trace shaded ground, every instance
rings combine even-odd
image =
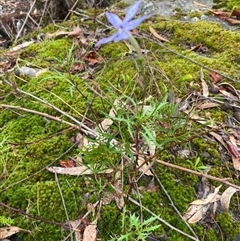
[[[94,24],[95,11],[84,13],[78,12],[68,21],[59,26],[50,25],[41,31],[44,35],[42,41],[37,40],[37,33],[28,35],[17,43],[21,43],[20,50],[7,49],[2,52],[4,57],[1,61],[1,111],[0,115],[1,139],[0,187],[1,217],[9,218],[13,225],[31,231],[31,235],[23,232],[19,235],[25,240],[57,240],[70,240],[68,220],[74,220],[82,223],[77,233],[83,233],[86,227],[98,217],[97,227],[99,239],[106,240],[129,232],[133,240],[137,240],[136,230],[128,223],[133,214],[145,220],[155,215],[166,221],[167,225],[163,224],[162,220],[156,219],[151,225],[162,224],[148,236],[148,240],[234,240],[235,236],[240,233],[239,212],[239,191],[234,194],[226,210],[220,200],[228,186],[239,186],[239,77],[240,33],[223,30],[218,24],[201,21],[190,23],[154,17],[143,23],[135,34],[144,54],[144,63],[138,60],[136,53],[128,42],[110,43],[99,48],[94,48],[93,43],[110,34],[106,20],[101,12]],[[190,203],[196,199],[207,198],[220,184],[224,184],[218,193],[208,202],[202,206],[200,220],[191,223],[191,229],[182,220],[181,214],[187,221],[186,214]],[[143,175],[145,165],[139,168],[141,158],[150,162],[154,161],[151,175]],[[92,175],[71,174],[83,165],[88,167]],[[56,167],[63,172],[70,168],[70,175],[62,175],[50,172],[48,167]],[[153,29],[170,42],[161,42]],[[35,71],[33,76],[21,68],[23,66]],[[142,112],[140,107],[154,110],[153,114]],[[102,130],[100,138],[93,138],[97,132],[96,126]],[[114,106],[116,115],[108,114]],[[23,45],[30,40],[35,40],[26,47]],[[121,98],[120,106],[113,102]],[[83,140],[92,142],[92,145],[86,145]],[[90,209],[91,205],[96,204],[96,209]],[[87,218],[82,217],[91,210]],[[103,128],[107,119],[109,123]],[[150,214],[146,208],[154,213]],[[195,213],[189,213],[194,217]]]

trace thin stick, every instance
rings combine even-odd
[[[170,196],[165,188],[159,178],[155,173],[154,170],[150,170],[153,172],[158,183],[161,187],[166,196],[170,202],[171,205],[176,212],[182,220],[187,226],[194,236],[198,239],[198,237],[188,222],[183,220],[183,216],[182,215],[173,202]]]
[[[77,222],[76,226],[72,228],[71,233],[61,241],[65,241],[68,240],[68,239],[73,232],[79,228],[82,222],[81,220],[84,220],[91,212],[91,210],[88,210],[82,218],[78,220],[74,220]],[[95,208],[99,205],[101,205],[101,200],[99,200],[93,204],[94,209]]]
[[[66,124],[77,129],[81,129],[80,128],[78,125],[70,123],[70,122],[63,120],[58,117],[57,117],[50,115],[47,114],[42,112],[38,112],[38,111],[25,108],[24,108],[20,106],[15,106],[3,104],[0,104],[0,108],[1,107],[9,109],[16,109],[26,112],[39,115],[51,120],[52,120],[62,123]]]
[[[45,2],[44,6],[41,17],[38,24],[38,31],[39,29],[40,24],[41,25],[43,17],[46,11],[46,9],[48,5],[48,0],[46,1]]]
[[[22,25],[20,30],[17,34],[16,38],[14,42],[16,43],[16,42],[23,30],[29,17],[36,2],[36,0],[35,0],[31,6],[30,10],[29,10],[25,19]]]
[[[60,196],[61,196],[63,206],[66,216],[68,224],[67,225],[69,226],[69,230],[71,230],[70,220],[69,217],[65,202],[62,192],[58,179],[57,173],[55,173],[55,181],[56,181]],[[72,232],[70,232],[71,240],[72,241],[73,241],[73,237]]]
[[[232,179],[230,178],[219,178],[206,174],[202,173],[189,169],[179,166],[169,163],[159,160],[155,160],[155,162],[159,163],[166,166],[180,170],[186,172],[202,177],[204,177],[208,179],[217,181],[232,187],[237,189],[240,190],[240,186],[238,186],[227,181]]]
[[[72,7],[71,8],[68,12],[68,13],[64,19],[63,23],[64,22],[67,20],[69,16],[73,11],[77,5],[78,4],[78,0],[76,0]],[[69,6],[68,5],[68,7],[69,7]]]
[[[97,135],[96,131],[93,130],[72,116],[61,110],[47,101],[47,100],[42,99],[30,93],[24,91],[15,86],[8,81],[6,80],[4,80],[6,84],[7,84],[11,87],[17,92],[21,93],[27,96],[29,96],[38,101],[45,104],[46,105],[57,111],[63,115],[67,117],[73,121],[81,127],[81,130],[85,133],[87,132],[89,136],[94,137],[94,139]]]
[[[18,88],[15,90],[19,91],[19,92],[31,97],[41,102],[42,103],[43,103],[57,111],[67,117],[72,120],[80,126],[86,130],[90,133],[95,136],[96,133],[90,128],[81,122],[77,120],[77,119],[63,111],[58,108],[50,103],[46,100],[40,98],[30,93],[24,91]]]

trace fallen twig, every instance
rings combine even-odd
[[[202,177],[204,177],[208,179],[220,182],[226,185],[230,186],[239,190],[240,190],[240,186],[238,186],[227,181],[232,179],[230,178],[218,178],[214,176],[202,173],[189,169],[173,164],[169,163],[159,160],[155,160],[153,161],[163,165],[186,172]]]
[[[16,38],[15,39],[15,43],[21,34],[25,26],[28,19],[29,18],[33,8],[36,2],[36,0],[35,0],[31,6],[23,23],[18,33],[17,34]]]

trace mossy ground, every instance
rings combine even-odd
[[[100,64],[103,68],[94,74],[91,80],[84,80],[81,74],[71,74],[68,66],[67,57],[73,41],[65,37],[55,40],[47,40],[33,45],[22,51],[19,57],[19,64],[26,64],[49,69],[43,74],[35,78],[17,77],[12,74],[1,78],[6,78],[23,90],[31,93],[45,100],[78,119],[82,118],[79,114],[84,115],[87,108],[91,107],[91,111],[87,112],[87,117],[98,123],[104,118],[103,112],[109,113],[110,105],[119,96],[123,94],[130,96],[137,101],[142,99],[145,94],[150,95],[161,100],[162,96],[163,84],[179,98],[183,98],[193,92],[201,90],[200,73],[201,67],[183,57],[191,58],[201,64],[217,70],[236,80],[233,84],[235,88],[239,88],[239,64],[237,60],[240,55],[240,33],[223,30],[218,24],[200,21],[193,23],[183,23],[176,21],[153,18],[151,26],[158,32],[166,35],[170,41],[166,46],[183,55],[179,56],[162,47],[148,34],[147,38],[138,38],[141,48],[149,51],[146,55],[144,82],[147,92],[143,93],[139,80],[139,68],[136,57],[123,42],[106,44],[99,50],[99,54],[105,58],[105,62]],[[45,219],[57,222],[66,222],[66,215],[58,187],[54,175],[43,168],[49,165],[57,165],[59,159],[66,159],[79,153],[78,148],[72,146],[70,138],[76,135],[76,130],[71,129],[65,124],[53,121],[40,116],[17,110],[2,109],[0,115],[0,140],[6,138],[1,151],[0,173],[2,173],[0,183],[0,201],[12,207],[21,209],[32,215],[40,216]],[[68,214],[69,219],[73,220],[86,213],[86,205],[84,197],[87,192],[91,194],[88,201],[94,203],[104,191],[103,186],[105,178],[97,176],[91,178],[63,176],[58,175],[58,179]],[[216,143],[196,135],[195,139],[188,138],[176,146],[175,140],[165,145],[158,155],[159,159],[177,164],[184,167],[191,168],[188,162],[174,153],[170,148],[177,146],[181,149],[186,147],[191,148],[197,153],[193,159],[199,156],[204,165],[212,165],[211,173],[219,177],[229,176],[229,169],[233,170],[232,164],[228,163],[228,170],[221,160]],[[199,181],[198,177],[181,172],[177,170],[157,165],[155,171],[177,207],[182,214],[186,211],[189,203],[195,199],[195,188]],[[12,217],[16,226],[30,230],[32,235],[22,234],[24,240],[45,240],[51,241],[61,240],[67,232],[58,227],[12,213],[0,208],[2,214]],[[143,205],[184,232],[190,233],[187,227],[176,214],[165,195],[159,186],[156,192],[147,191],[141,194],[141,201]],[[223,236],[225,240],[233,240],[234,236],[240,232],[240,223],[233,220],[229,214],[220,213],[216,218],[216,222],[221,231],[213,224],[208,227],[198,224],[192,226],[201,240],[211,241],[218,240]],[[32,109],[65,119],[68,119],[48,106],[22,94],[17,93],[2,82],[1,103]],[[110,237],[121,233],[121,212],[114,203],[103,207],[98,225],[99,235],[104,241]],[[97,163],[108,165],[117,166],[118,162],[112,158],[118,155],[102,148],[101,154],[92,155]],[[199,112],[201,117],[210,118],[220,123],[226,120],[228,114],[217,108]],[[165,232],[171,240],[191,240],[162,225],[154,234],[159,237]],[[181,129],[175,134],[180,136],[185,131],[189,132],[187,138],[197,132],[202,131],[204,127],[189,120],[189,125],[185,130]],[[207,47],[205,54],[190,51],[190,46],[200,45]],[[128,209],[132,212],[140,213],[140,208],[127,202]],[[141,33],[147,34],[149,23],[143,23],[139,29]],[[213,82],[207,70],[203,70],[207,84]],[[100,98],[93,89],[104,95],[104,99]],[[138,185],[148,185],[142,178]],[[143,217],[148,219],[149,213],[143,212]],[[75,25],[70,21],[65,26]],[[124,170],[125,175],[129,175],[129,170]],[[128,179],[124,185],[129,186]],[[183,78],[190,75],[192,78]]]

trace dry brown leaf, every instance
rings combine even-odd
[[[100,56],[94,51],[89,51],[91,52],[87,52],[81,59],[90,66],[94,66],[94,65],[103,61],[103,58]]]
[[[70,168],[77,166],[76,165],[75,161],[74,161],[70,159],[68,160],[59,160],[59,164],[61,167]]]
[[[222,86],[220,87],[222,87],[233,95],[238,97],[239,98],[240,97],[238,92],[233,85],[230,84],[226,82],[218,84],[218,87]]]
[[[202,87],[203,95],[204,97],[208,97],[209,93],[208,87],[207,84],[204,79],[204,75],[201,67],[200,75],[201,77],[200,76]]]
[[[234,25],[239,25],[240,24],[240,20],[235,19],[227,17],[226,16],[225,20],[230,23]]]
[[[225,89],[219,88],[219,92],[223,95],[232,100],[238,100],[235,96]]]
[[[80,149],[84,149],[83,148],[88,146],[88,140],[84,135],[79,132],[77,132],[75,137],[71,138],[72,143],[77,143],[77,147]]]
[[[122,179],[122,170],[123,162],[120,166],[119,171],[116,172],[115,176],[115,180],[116,180],[114,184],[113,185],[113,186],[115,190],[114,198],[115,202],[120,210],[124,207],[125,201],[124,203],[123,193],[122,188],[123,190]]]
[[[216,73],[211,71],[210,73],[209,73],[211,77],[212,77],[215,82],[216,83],[217,83],[222,80],[222,76],[218,74],[216,74]]]
[[[88,203],[87,206],[87,211],[93,214],[94,217],[95,215],[95,208],[93,204],[92,203]]]
[[[237,146],[236,141],[234,137],[235,136],[229,135],[229,141],[226,141],[226,144],[228,149],[232,156],[234,156],[236,158],[240,157],[240,154]]]
[[[74,231],[75,235],[75,237],[74,241],[82,241],[82,235],[80,231],[81,230],[77,231],[79,228],[81,224],[81,220],[74,220],[69,222]]]
[[[67,31],[58,30],[54,33],[46,33],[45,37],[46,39],[50,39],[62,36],[64,36],[68,35],[69,32]]]
[[[233,164],[235,170],[240,171],[240,157],[236,157],[232,156],[232,160]]]
[[[111,126],[113,122],[110,118],[107,118],[103,120],[98,126],[101,131],[104,132]],[[117,99],[114,102],[114,108],[111,108],[110,112],[109,113],[109,117],[115,117],[116,115],[116,111],[123,103]]]
[[[220,201],[222,206],[225,211],[228,211],[231,198],[235,192],[239,191],[238,189],[231,187],[229,187],[222,193]]]
[[[196,223],[202,219],[206,213],[210,206],[210,205],[201,206],[199,205],[191,205],[188,209],[186,213],[183,217],[183,220],[188,222],[189,223]]]
[[[0,230],[0,240],[3,239],[7,238],[21,231],[28,232],[30,231],[19,228],[15,226],[10,226],[8,227],[1,227]]]
[[[22,49],[27,47],[36,42],[33,40],[31,41],[26,41],[20,44],[9,49],[10,50],[6,52],[6,56],[10,57],[14,56],[18,54],[21,49],[22,51]]]
[[[68,37],[77,37],[84,34],[82,34],[82,29],[78,26],[77,26],[73,28],[73,30],[68,33]]]
[[[147,164],[149,163],[143,163],[146,162],[146,161],[144,157],[139,155],[138,158],[137,162],[139,167],[140,166],[141,166],[140,171],[142,171],[142,173],[148,176],[153,176],[153,174],[150,169],[152,167]]]
[[[237,147],[230,142],[228,141],[225,142],[220,135],[214,132],[210,132],[211,135],[226,148],[231,156],[233,164],[233,165],[235,169],[236,170],[240,171],[240,157]]]
[[[234,9],[233,9],[229,17],[234,16],[238,18],[240,17],[240,10]]]
[[[220,186],[219,186],[216,188],[215,188],[214,192],[209,194],[206,198],[202,199],[199,199],[192,202],[189,204],[196,205],[204,205],[214,202],[218,201],[221,198],[219,197],[221,196],[217,195],[219,191],[222,186],[221,184]]]
[[[87,226],[84,231],[83,236],[83,241],[96,241],[97,237],[97,219],[99,218],[97,218]]]
[[[169,40],[165,38],[160,35],[150,26],[149,27],[150,32],[154,35],[152,36],[154,36],[158,39],[165,42],[171,42]]]
[[[199,106],[198,109],[207,109],[216,107],[221,106],[217,103],[209,102],[208,103],[204,103]]]
[[[212,131],[208,133],[211,135],[219,142],[227,149],[226,145],[221,135],[218,134]]]
[[[220,187],[215,188],[214,192],[209,194],[205,199],[199,199],[192,202],[191,203],[187,211],[183,217],[183,220],[188,222],[189,223],[196,223],[202,219],[208,210],[211,206],[210,204],[213,203],[213,204],[220,200],[220,196],[221,197],[218,193],[222,185],[218,186]],[[215,205],[214,205],[213,206],[214,211],[216,207]]]
[[[84,175],[89,175],[93,174],[91,170],[85,166],[81,166],[77,167],[66,168],[58,167],[51,167],[47,168],[48,171],[59,174],[71,175],[75,176]],[[113,170],[111,169],[105,169],[107,170],[97,172],[100,174],[109,174],[113,172]]]
[[[236,18],[235,17],[239,17],[238,14],[239,16],[239,11],[237,10],[230,12],[215,11],[211,9],[207,9],[211,12],[216,16],[221,19],[230,23],[234,25],[236,25],[240,24],[240,20],[239,20]],[[231,18],[232,15],[234,18]]]

